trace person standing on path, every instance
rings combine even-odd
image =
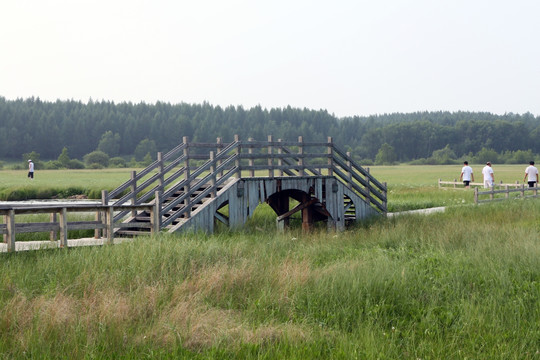
[[[460,181],[463,180],[464,186],[466,189],[470,188],[470,181],[474,182],[474,176],[472,168],[468,165],[468,161],[464,161],[464,165],[460,176]]]
[[[491,167],[491,162],[488,161],[482,171],[484,182],[484,188],[490,188],[494,186],[494,173],[492,168]]]
[[[34,177],[34,164],[30,158],[28,161],[28,179],[29,177],[32,181]]]
[[[528,177],[528,183],[529,187],[535,187],[538,182],[539,176],[538,170],[534,165],[534,161],[530,161],[529,164],[530,164],[525,170],[525,175],[524,180],[525,182]]]

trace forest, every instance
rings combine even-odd
[[[215,142],[218,136],[225,142],[231,142],[235,133],[242,139],[266,140],[269,134],[276,139],[295,140],[301,135],[305,141],[325,141],[330,135],[337,145],[351,152],[356,159],[365,163],[453,163],[462,159],[514,163],[525,163],[540,152],[540,118],[530,113],[497,115],[486,112],[425,112],[384,114],[339,118],[325,110],[300,109],[291,107],[266,109],[259,106],[246,109],[240,106],[219,107],[205,102],[201,104],[142,103],[99,101],[84,102],[71,100],[43,101],[36,97],[12,100],[0,96],[0,159],[6,161],[20,161],[25,154],[38,154],[42,160],[54,160],[63,155],[73,159],[82,159],[89,154],[97,151],[111,157],[141,160],[146,156],[155,157],[156,150],[165,152],[180,144],[184,135],[194,142]]]

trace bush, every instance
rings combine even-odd
[[[68,161],[67,167],[70,169],[84,169],[85,167],[84,163],[81,161],[76,159],[72,159]]]
[[[114,157],[110,159],[109,164],[110,167],[123,168],[127,167],[126,166],[126,161],[124,158],[120,157]]]
[[[60,169],[64,167],[62,163],[60,161],[54,160],[50,160],[52,161],[48,161],[43,164],[44,168],[45,169],[52,170],[56,170]]]
[[[94,168],[101,168],[108,167],[109,161],[109,156],[105,153],[101,151],[95,151],[85,155],[84,158],[85,163],[90,167],[94,164],[97,164],[101,167],[91,167]]]

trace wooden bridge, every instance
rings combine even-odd
[[[217,220],[231,228],[243,226],[259,204],[265,202],[276,212],[278,229],[288,227],[292,215],[300,213],[303,230],[309,231],[316,221],[325,221],[329,229],[343,230],[349,223],[380,214],[387,214],[387,186],[378,181],[365,169],[353,161],[350,154],[338,148],[329,137],[327,142],[304,142],[301,136],[297,141],[274,141],[270,135],[266,141],[241,140],[236,135],[232,143],[223,143],[219,137],[216,143],[190,143],[185,136],[181,144],[166,154],[158,153],[158,159],[140,172],[132,172],[131,179],[109,193],[103,191],[101,205],[106,206],[113,202],[115,206],[153,204],[158,212],[157,217],[161,231],[172,232],[186,230],[213,232]],[[149,211],[119,211],[114,216],[113,223],[122,223],[121,227],[115,230],[115,236],[136,236],[153,227],[145,225],[153,219]]]

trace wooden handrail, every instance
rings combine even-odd
[[[114,222],[112,215],[115,211],[149,211],[151,215],[151,220],[150,224],[139,224],[136,226],[150,228],[151,233],[155,233],[159,232],[159,223],[157,223],[155,214],[159,211],[158,207],[153,204],[147,204],[129,205],[75,204],[73,205],[48,205],[18,206],[0,207],[0,215],[5,217],[5,224],[0,224],[0,232],[4,237],[4,241],[7,245],[8,252],[15,251],[16,233],[39,232],[51,232],[51,234],[60,233],[60,247],[67,248],[68,232],[70,230],[90,229],[99,230],[106,230],[107,234],[107,243],[114,243],[114,228],[134,227],[133,224]],[[16,223],[15,215],[28,214],[45,214],[43,213],[56,214],[60,215],[57,222],[53,216],[49,222]],[[68,222],[67,218],[67,214],[72,212],[94,212],[102,214],[105,221],[99,220]],[[56,240],[56,234],[53,239]]]

